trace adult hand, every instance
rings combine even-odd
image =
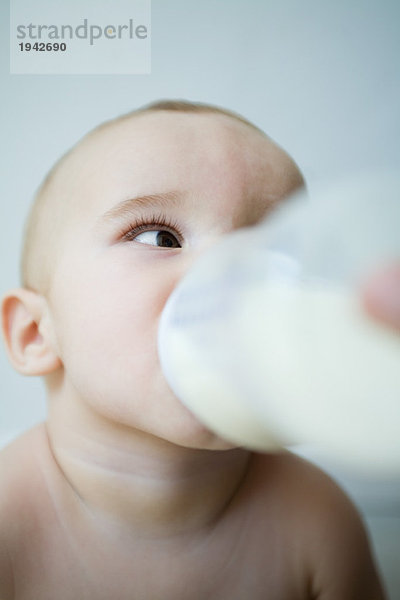
[[[365,283],[362,290],[362,301],[367,312],[374,318],[388,325],[400,333],[400,260],[398,262],[388,266],[372,274]]]

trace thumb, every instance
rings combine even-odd
[[[362,301],[367,312],[373,317],[385,323],[400,332],[400,262],[387,267],[371,275],[363,285],[362,294]]]

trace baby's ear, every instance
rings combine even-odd
[[[8,356],[11,363],[17,371],[24,375],[45,375],[55,370],[61,366],[61,361],[52,342],[50,323],[46,300],[38,293],[22,288],[17,288],[8,292],[2,299],[2,330]]]

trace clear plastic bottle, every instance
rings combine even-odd
[[[164,374],[177,397],[212,430],[237,444],[266,451],[297,443],[317,444],[333,456],[360,467],[400,472],[400,336],[369,318],[361,306],[359,288],[365,277],[380,266],[400,259],[400,176],[392,172],[364,175],[329,187],[309,199],[303,191],[289,199],[259,225],[230,233],[201,257],[176,288],[167,302],[159,327],[159,355]]]

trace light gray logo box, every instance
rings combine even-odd
[[[15,74],[147,74],[151,72],[151,0],[115,0],[108,2],[100,2],[96,0],[70,0],[66,2],[56,2],[52,0],[10,0],[10,73]]]

